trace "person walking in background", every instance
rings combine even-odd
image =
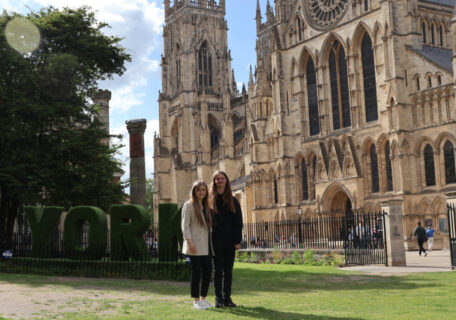
[[[433,243],[433,238],[435,230],[431,227],[433,226],[428,226],[426,233],[428,240],[428,250],[431,251],[432,251]]]
[[[193,308],[198,310],[213,307],[206,299],[210,282],[212,266],[211,261],[211,256],[213,256],[213,251],[211,239],[212,218],[209,210],[208,193],[207,185],[202,181],[196,181],[191,190],[190,199],[183,205],[181,225],[184,242],[182,252],[190,257],[191,269],[191,296],[194,300]]]
[[[424,254],[424,256],[427,256],[426,250],[424,249],[423,245],[426,239],[426,230],[421,226],[421,222],[417,222],[418,226],[415,228],[414,232],[413,236],[414,234],[413,240],[416,236],[419,248],[419,254],[421,257],[422,251]]]
[[[234,264],[235,250],[239,250],[241,246],[241,238],[243,225],[242,214],[239,202],[233,197],[229,179],[225,172],[221,171],[216,171],[213,176],[209,194],[209,199],[212,216],[213,225],[212,238],[215,255],[214,256],[214,266],[215,270],[214,279],[214,285],[216,298],[215,302],[215,306],[219,308],[224,306],[229,307],[236,307],[231,298],[232,278],[232,272]]]

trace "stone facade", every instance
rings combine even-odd
[[[339,0],[328,2],[313,0],[275,0],[273,9],[268,0],[265,22],[258,3],[256,15],[257,39],[257,66],[251,73],[247,90],[238,92],[230,65],[230,52],[227,46],[227,23],[225,19],[225,1],[189,0],[165,0],[164,53],[162,60],[162,90],[159,101],[160,115],[160,134],[155,139],[155,202],[185,202],[193,180],[202,179],[209,183],[215,169],[225,170],[233,181],[233,191],[240,200],[243,209],[245,222],[296,218],[298,211],[305,217],[340,215],[347,210],[380,211],[384,201],[402,200],[403,232],[406,250],[417,247],[411,236],[418,220],[432,224],[436,230],[435,247],[446,247],[448,242],[445,193],[456,190],[456,180],[454,148],[456,144],[456,112],[454,94],[454,39],[456,24],[453,13],[454,0]]]

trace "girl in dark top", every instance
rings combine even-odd
[[[234,263],[235,251],[241,248],[243,222],[242,221],[242,213],[239,202],[233,196],[229,180],[225,172],[221,171],[216,171],[212,178],[212,183],[209,193],[209,199],[213,222],[212,237],[214,252],[214,265],[215,269],[214,280],[215,293],[216,297],[215,306],[219,308],[224,306],[229,307],[236,307],[231,298],[232,276],[232,272]]]

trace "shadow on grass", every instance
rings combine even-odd
[[[410,290],[428,286],[429,282],[425,280],[415,279],[411,282],[409,277],[401,276],[381,276],[358,273],[352,273],[348,274],[343,272],[328,273],[303,270],[299,271],[293,270],[289,271],[283,270],[274,271],[268,270],[259,270],[239,269],[235,271],[234,277],[235,281],[233,285],[236,291],[241,292],[267,291],[276,292],[297,292],[317,290],[327,290],[331,291],[344,290],[370,290],[375,289],[390,290],[403,289]]]
[[[445,283],[441,281],[436,282],[420,276],[378,276],[352,272],[348,273],[336,269],[302,268],[295,267],[290,270],[286,267],[256,266],[241,265],[234,270],[233,290],[237,293],[272,292],[280,292],[297,293],[314,291],[361,290],[370,290],[374,289],[387,290],[403,289],[408,290],[426,287],[431,284]],[[119,279],[66,277],[33,275],[27,274],[12,274],[0,273],[0,282],[5,282],[13,284],[21,284],[33,287],[43,287],[49,285],[78,289],[132,291],[141,291],[164,295],[187,296],[189,292],[189,282],[184,282]]]
[[[357,318],[333,317],[325,315],[323,316],[308,314],[288,312],[284,312],[266,308],[262,307],[246,307],[240,306],[236,308],[224,309],[212,309],[213,313],[214,312],[220,313],[221,318],[227,318],[228,314],[245,317],[251,318],[266,319],[274,320],[279,319],[294,319],[323,320],[321,319],[330,320],[346,320],[363,319],[361,318]]]

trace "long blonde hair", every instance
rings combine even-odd
[[[195,214],[196,219],[200,226],[204,226],[205,224],[203,218],[203,213],[201,209],[205,209],[205,218],[207,227],[209,228],[212,226],[212,222],[209,207],[209,195],[208,197],[209,191],[207,186],[204,181],[196,181],[193,185],[190,194],[190,200],[192,203],[194,208]],[[196,195],[196,191],[201,187],[204,187],[206,190],[206,194],[202,201],[203,208],[199,204],[198,199]]]
[[[216,176],[220,174],[224,175],[226,182],[225,189],[223,195],[222,194],[223,203],[228,206],[230,212],[234,213],[236,212],[236,208],[233,200],[232,189],[231,191],[230,181],[227,175],[224,171],[220,170],[218,170],[213,174],[212,179],[212,181],[209,193],[209,197],[210,207],[213,212],[218,213],[218,211],[216,203],[217,189],[215,181]]]

